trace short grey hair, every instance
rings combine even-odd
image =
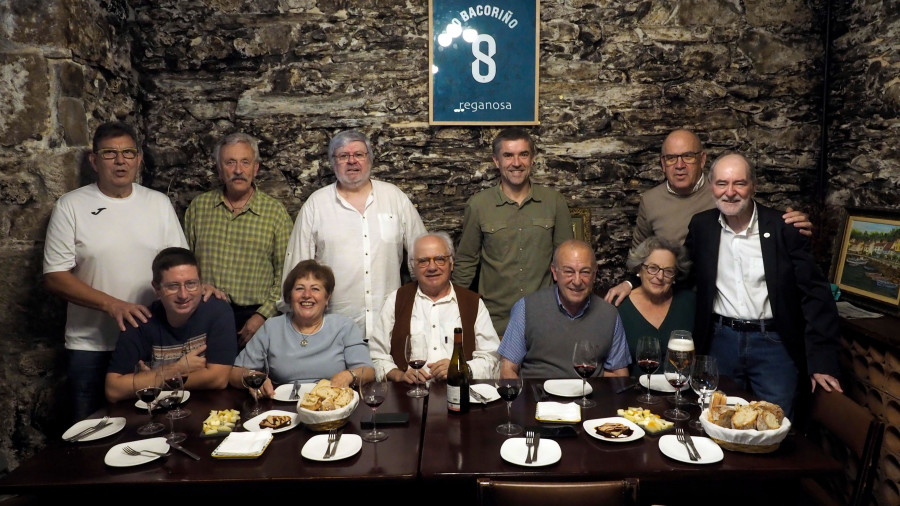
[[[364,143],[368,152],[367,155],[372,163],[374,160],[374,153],[370,141],[366,135],[359,131],[355,130],[345,130],[335,135],[331,140],[329,144],[328,153],[329,159],[333,167],[336,165],[335,154],[336,150],[352,142],[360,141]]]
[[[259,162],[260,158],[258,144],[258,140],[252,136],[244,133],[232,133],[221,139],[216,145],[214,150],[216,165],[217,167],[221,167],[221,152],[224,147],[241,143],[245,143],[249,145],[253,152],[254,162]]]
[[[740,153],[733,151],[726,151],[719,156],[712,164],[708,173],[708,178],[709,182],[713,181],[714,172],[718,163],[726,156],[734,155],[743,160],[747,168],[747,176],[754,185],[757,183],[757,174],[756,169],[746,156]]]
[[[419,241],[428,237],[435,237],[443,241],[452,260],[454,257],[455,252],[452,239],[447,232],[441,231],[435,231],[433,232],[425,232],[415,237],[412,243],[412,250],[408,255],[408,267],[411,274],[415,272],[414,269],[415,265],[416,253]]]
[[[657,236],[650,236],[629,251],[626,261],[626,267],[631,272],[637,272],[646,261],[652,252],[659,250],[665,250],[671,252],[675,258],[676,279],[684,279],[687,275],[692,263],[684,246],[667,240]]]

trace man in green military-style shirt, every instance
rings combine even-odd
[[[238,345],[243,347],[268,318],[277,314],[276,304],[281,294],[282,269],[293,222],[281,202],[257,189],[254,183],[260,164],[258,141],[248,134],[234,133],[220,140],[215,149],[216,164],[223,187],[198,195],[191,203],[185,215],[185,234],[189,246],[197,258],[203,280],[226,293],[234,311]]]
[[[470,286],[480,265],[479,281],[477,291],[481,294],[498,334],[502,336],[508,323],[511,306],[522,297],[551,284],[550,265],[555,248],[573,236],[569,210],[564,197],[556,190],[532,184],[530,175],[535,156],[534,141],[526,131],[520,128],[508,128],[501,131],[493,141],[493,160],[500,173],[500,185],[480,192],[469,199],[465,211],[462,234],[457,251],[453,282],[466,287]]]

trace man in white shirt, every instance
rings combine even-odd
[[[284,262],[283,277],[301,260],[313,259],[332,268],[336,274],[335,288],[327,310],[350,317],[363,330],[367,339],[371,336],[386,296],[400,286],[400,273],[404,250],[410,251],[413,238],[425,232],[424,224],[409,198],[396,185],[371,179],[370,175],[373,159],[371,144],[362,132],[350,130],[338,133],[329,144],[329,156],[338,181],[316,191],[306,201],[298,214],[289,240]],[[280,300],[282,311],[287,309]]]
[[[75,421],[84,419],[105,404],[104,384],[108,363],[120,332],[152,317],[148,306],[156,298],[151,286],[151,263],[158,252],[169,246],[187,246],[180,224],[170,201],[166,195],[134,183],[142,161],[142,155],[133,129],[126,124],[114,122],[101,125],[95,132],[89,162],[97,174],[97,182],[74,190],[59,198],[51,215],[46,237],[43,262],[44,282],[47,290],[68,301],[65,336],[68,364],[68,377]]]
[[[693,339],[698,354],[708,354],[717,357],[720,374],[729,377],[761,399],[780,405],[791,419],[796,401],[814,391],[816,387],[840,391],[838,353],[840,343],[838,314],[828,283],[808,249],[808,240],[794,227],[786,224],[780,212],[755,202],[756,171],[744,156],[733,153],[720,156],[711,167],[709,181],[716,208],[697,214],[691,219],[685,244],[693,261],[690,278],[696,283],[697,301]]]
[[[409,261],[410,271],[414,272],[417,280],[402,286],[387,297],[374,333],[369,342],[371,356],[379,378],[387,377],[390,381],[412,383],[416,382],[416,371],[408,367],[404,353],[406,335],[421,335],[427,340],[428,356],[425,366],[419,372],[420,380],[446,380],[450,359],[454,347],[453,334],[455,327],[463,328],[464,352],[474,379],[492,379],[497,377],[499,369],[497,350],[500,342],[485,304],[477,293],[451,283],[450,278],[454,265],[452,240],[446,232],[433,232],[415,238]]]

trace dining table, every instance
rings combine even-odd
[[[254,402],[246,390],[231,388],[209,391],[193,391],[183,406],[192,412],[187,418],[174,421],[173,429],[187,433],[183,446],[201,457],[197,461],[174,449],[169,455],[133,467],[113,467],[104,462],[106,454],[119,444],[166,435],[139,436],[136,431],[150,416],[133,399],[107,405],[89,418],[124,417],[124,426],[114,434],[91,441],[67,442],[58,437],[0,480],[0,494],[23,494],[41,499],[72,493],[98,498],[94,503],[120,503],[122,495],[151,497],[177,490],[179,494],[236,500],[251,497],[260,490],[300,497],[358,490],[363,497],[419,497],[431,504],[468,504],[474,502],[477,477],[526,481],[574,481],[638,479],[641,504],[698,504],[696,493],[728,495],[728,504],[742,504],[741,499],[776,490],[794,490],[798,478],[837,475],[844,466],[797,431],[792,430],[774,453],[747,453],[725,450],[719,462],[696,464],[675,460],[662,453],[659,443],[664,434],[648,434],[626,442],[606,442],[589,435],[583,421],[615,417],[618,409],[636,405],[640,390],[631,378],[589,378],[587,383],[597,407],[582,409],[578,423],[538,422],[535,417],[538,402],[571,403],[581,392],[557,395],[546,390],[547,379],[525,379],[522,391],[510,406],[513,423],[552,431],[565,426],[566,435],[543,437],[540,451],[545,455],[558,445],[559,457],[552,463],[529,466],[503,458],[501,448],[519,442],[523,435],[505,436],[496,432],[496,426],[507,421],[507,407],[503,399],[480,403],[474,396],[468,414],[448,413],[445,383],[433,383],[424,399],[407,396],[410,385],[392,383],[378,413],[408,413],[409,421],[395,425],[379,426],[389,437],[380,443],[362,443],[360,451],[339,460],[308,459],[300,454],[305,444],[325,433],[302,426],[274,434],[271,444],[256,458],[215,458],[212,453],[224,438],[201,436],[202,424],[212,410],[238,409],[244,422]],[[372,411],[361,402],[341,429],[344,434],[361,434]],[[261,410],[296,411],[295,403],[262,398]],[[719,387],[730,395],[741,393],[724,378]],[[661,414],[671,401],[662,399],[660,404],[648,408]],[[165,424],[170,423],[161,412],[154,417]],[[699,413],[695,405],[687,405],[694,417]],[[774,503],[784,503],[788,496],[782,495]],[[695,440],[704,436],[693,430]],[[246,431],[239,423],[235,431]]]
[[[592,430],[601,420],[618,416],[618,410],[630,407],[646,408],[660,415],[671,406],[671,393],[653,392],[661,400],[657,405],[643,406],[636,399],[643,392],[632,377],[595,377],[587,380],[591,393],[586,396],[596,402],[596,407],[580,408],[580,421],[572,423],[538,421],[535,416],[538,402],[570,403],[582,395],[579,378],[570,380],[572,388],[555,390],[560,396],[547,392],[548,378],[525,378],[521,392],[511,405],[511,420],[525,429],[530,427],[550,433],[560,427],[571,427],[560,432],[563,436],[542,437],[554,441],[559,450],[547,443],[540,451],[559,453],[559,459],[553,462],[526,465],[508,450],[509,461],[501,454],[511,438],[519,438],[520,451],[525,435],[505,436],[494,429],[507,421],[507,407],[503,400],[481,403],[473,400],[468,414],[449,413],[446,407],[446,389],[433,388],[427,407],[420,473],[423,482],[466,498],[475,497],[476,479],[480,477],[519,481],[594,481],[627,479],[638,480],[642,504],[704,504],[722,496],[714,502],[725,504],[757,504],[766,496],[771,504],[787,504],[794,500],[800,478],[833,476],[841,473],[844,466],[793,428],[776,450],[770,453],[750,453],[722,449],[722,459],[717,462],[692,463],[670,458],[661,451],[661,437],[673,434],[677,427],[686,428],[697,444],[706,434],[689,428],[688,421],[677,422],[670,429],[654,434],[647,432],[640,438],[624,442],[602,440],[591,436],[585,426]],[[727,378],[721,378],[720,389],[728,394],[754,400]],[[701,414],[694,395],[689,389],[682,394],[693,419]],[[698,500],[698,491],[704,498]]]

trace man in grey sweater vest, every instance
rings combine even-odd
[[[498,350],[501,357],[500,378],[511,378],[520,375],[531,378],[577,378],[572,361],[572,354],[576,341],[585,339],[593,341],[600,348],[599,359],[602,365],[593,376],[627,376],[631,360],[628,346],[621,320],[615,307],[592,293],[597,271],[596,257],[590,245],[583,241],[573,239],[563,242],[554,253],[550,271],[556,284],[523,297],[512,308],[508,327]]]

